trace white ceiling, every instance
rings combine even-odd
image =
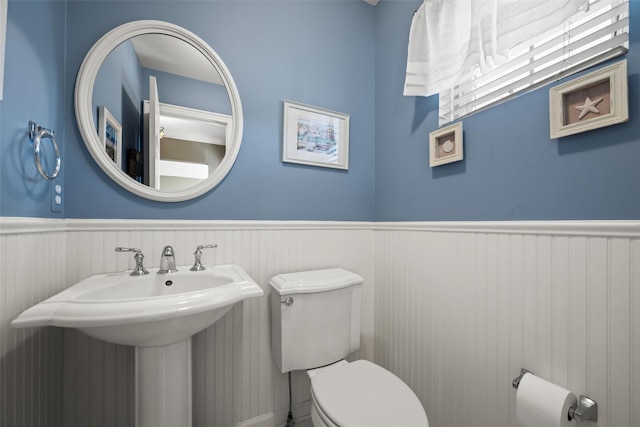
[[[159,34],[147,34],[137,36],[131,39],[132,43],[142,67],[144,67],[212,83],[222,84],[219,74],[215,70],[213,66],[201,52],[187,42],[171,36]]]

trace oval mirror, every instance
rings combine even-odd
[[[138,196],[157,201],[178,202],[198,197],[218,185],[231,169],[239,151],[242,138],[243,117],[239,94],[230,73],[218,55],[206,42],[187,30],[167,22],[146,20],[127,23],[108,32],[90,49],[79,70],[75,90],[75,111],[80,133],[89,152],[101,169],[119,185]]]

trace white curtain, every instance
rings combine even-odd
[[[414,15],[410,31],[404,96],[427,96],[439,93],[454,86],[458,79],[477,67],[481,70],[492,69],[508,60],[508,49],[562,24],[567,18],[576,14],[581,9],[588,10],[589,0],[425,0]]]

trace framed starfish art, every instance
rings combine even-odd
[[[628,121],[628,103],[627,66],[626,59],[611,65],[600,69],[550,89],[549,101],[550,105],[550,135],[552,139],[561,137]]]

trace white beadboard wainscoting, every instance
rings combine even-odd
[[[49,220],[0,219],[0,427],[62,427],[63,334],[58,328],[39,328],[12,330],[9,323],[25,309],[58,292],[67,287],[65,272],[65,224],[61,221]]]
[[[85,427],[134,427],[133,348],[101,342],[74,330],[51,328],[15,331],[8,324],[24,309],[93,274],[122,271],[134,267],[131,254],[114,252],[116,246],[137,247],[143,249],[145,266],[158,266],[162,248],[168,244],[175,248],[177,265],[192,265],[195,248],[200,244],[217,243],[219,248],[204,250],[204,264],[240,264],[265,291],[265,296],[238,304],[217,323],[193,337],[194,427],[272,427],[285,425],[289,405],[287,376],[280,373],[272,360],[270,342],[269,281],[274,275],[286,272],[339,266],[361,274],[365,280],[363,291],[363,338],[360,356],[373,359],[373,273],[374,237],[371,223],[333,222],[74,220],[49,221],[3,218],[0,227],[2,262],[1,306],[2,310],[0,391],[2,395],[2,427],[43,426]],[[302,371],[293,374],[294,417],[306,421],[310,414],[308,380]]]
[[[533,222],[526,223],[376,223],[375,228],[375,361],[397,374],[413,388],[427,410],[431,427],[516,427],[515,392],[510,382],[525,368],[546,379],[580,394],[588,395],[599,403],[599,422],[583,424],[602,427],[640,427],[640,222],[603,222],[593,223]]]
[[[427,410],[432,427],[515,427],[515,393],[510,384],[522,367],[579,394],[587,394],[600,404],[600,422],[585,425],[613,427],[640,426],[640,222],[515,222],[424,223],[88,220],[0,219],[0,427],[133,427],[133,348],[100,342],[75,331],[49,327],[13,331],[8,323],[24,309],[90,275],[133,268],[132,256],[112,251],[117,246],[136,246],[144,250],[146,266],[158,266],[161,249],[168,243],[175,247],[178,265],[190,265],[196,245],[216,242],[220,248],[205,251],[206,264],[238,263],[264,288],[266,296],[236,305],[222,320],[194,337],[194,427],[283,427],[288,409],[287,376],[279,373],[271,360],[268,295],[268,279],[282,272],[339,266],[352,270],[365,277],[362,357],[374,360],[403,378],[417,394]],[[308,381],[303,373],[293,374],[294,416],[308,423],[309,403]]]

